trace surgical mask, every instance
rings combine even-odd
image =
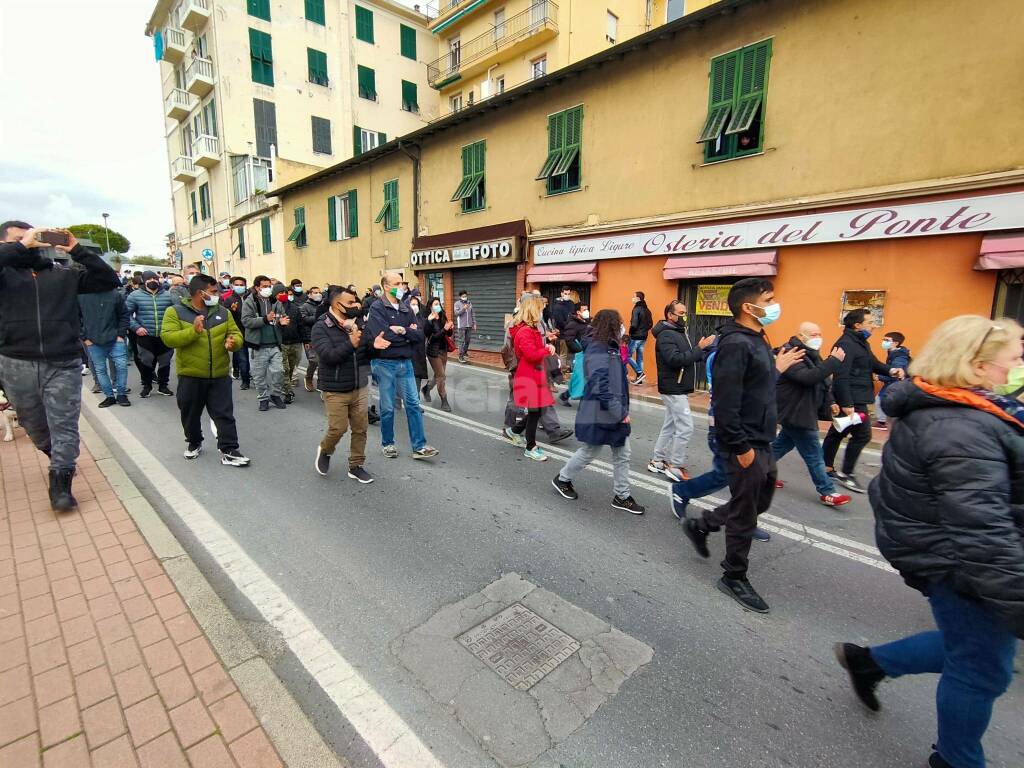
[[[432,308],[433,312],[437,314],[440,314],[441,310],[441,306],[439,304],[435,304]]]
[[[808,348],[817,351],[821,349],[823,341],[823,337],[813,337],[805,340],[804,343]]]
[[[157,281],[146,281],[146,288],[151,291],[156,292],[160,287],[160,283]]]
[[[269,298],[272,294],[272,288],[266,287],[259,290],[259,295],[263,298]]]
[[[288,301],[290,302],[294,301],[294,296],[292,295],[288,295]]]
[[[632,302],[635,304],[639,302],[640,300],[640,298],[636,296],[632,297]]]
[[[765,312],[765,316],[757,318],[759,323],[763,326],[767,326],[778,320],[781,315],[781,305],[777,302],[764,307],[760,307],[757,305],[751,305],[761,309]]]
[[[390,293],[395,299],[400,300],[405,296],[406,292],[404,288],[399,287],[395,287],[390,289]]]
[[[284,303],[288,301],[289,297],[287,293],[279,292],[276,297],[278,302]]]
[[[1007,370],[1007,383],[994,386],[993,391],[998,394],[1003,395],[1008,395],[1024,386],[1024,366],[1017,366]]]
[[[867,339],[872,335],[872,330],[868,329],[861,329],[856,332],[861,335],[862,338]]]
[[[237,295],[241,295],[245,293],[246,287],[241,285],[237,285],[232,288],[233,292]]]
[[[895,347],[895,343],[890,340],[883,340],[881,344],[882,349],[887,351]]]
[[[221,279],[220,284],[225,288],[231,287],[230,286],[230,280],[228,279]]]
[[[311,293],[308,298],[315,303],[319,303],[322,299],[322,295],[317,293]]]
[[[304,288],[300,285],[295,285],[292,289],[294,293],[299,294],[303,293]]]
[[[586,320],[590,319],[590,312],[587,310],[585,310],[580,312],[580,317],[585,320]]]
[[[212,296],[208,295],[204,297],[204,302],[207,306],[211,307],[217,305],[219,301],[218,296]]]

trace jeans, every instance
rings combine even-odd
[[[835,459],[842,441],[849,435],[850,439],[845,452],[841,471],[848,475],[853,474],[858,458],[864,447],[871,443],[872,431],[866,405],[855,405],[855,411],[860,414],[863,420],[861,424],[852,426],[842,432],[837,431],[834,425],[830,427],[823,442],[823,447],[824,460],[827,467],[835,468]]]
[[[822,449],[818,429],[802,429],[791,427],[781,426],[775,440],[772,444],[772,449],[776,462],[796,447],[807,468],[813,483],[819,495],[825,496],[834,494],[836,490],[832,479],[826,472]]]
[[[249,349],[243,348],[232,352],[232,367],[238,370],[240,378],[243,384],[249,384],[251,375],[249,353]]]
[[[459,359],[467,356],[471,342],[472,328],[467,327],[465,328],[458,328],[456,331],[456,342]]]
[[[87,345],[87,349],[91,359],[96,380],[105,396],[110,397],[124,395],[127,387],[128,365],[128,351],[125,341],[116,341],[103,345],[95,344]],[[116,373],[116,382],[112,384],[107,367],[108,358],[113,361]]]
[[[50,468],[55,470],[74,469],[79,455],[79,424],[82,385],[80,360],[78,356],[62,361],[40,361],[16,359],[0,355],[0,378],[3,382],[6,396],[18,414],[19,422],[39,450],[50,455]]]
[[[668,395],[661,395],[665,408],[665,416],[662,428],[654,448],[653,461],[666,462],[674,467],[685,466],[686,450],[694,431],[694,424],[688,396],[684,394]]]
[[[611,447],[613,466],[613,489],[616,497],[625,498],[631,496],[631,490],[629,479],[631,449],[628,437],[623,446]],[[604,446],[583,444],[570,458],[560,471],[558,476],[560,480],[570,482],[588,465],[598,456]]]
[[[910,674],[932,673],[941,675],[937,690],[938,740],[937,751],[944,760],[957,768],[985,768],[985,758],[981,741],[990,721],[994,701],[1005,692],[1011,683],[1017,642],[1012,632],[984,605],[960,596],[945,584],[932,584],[928,597],[938,630],[916,634],[888,644],[871,648],[871,654],[887,676],[894,677]]]
[[[228,376],[210,379],[179,375],[176,397],[186,441],[190,445],[198,445],[203,443],[202,416],[205,409],[216,426],[218,448],[222,453],[239,448],[236,423],[233,414],[233,405],[231,380]]]
[[[351,430],[352,434],[350,442],[349,467],[359,467],[364,465],[368,425],[369,386],[347,392],[324,392],[324,403],[327,420],[327,429],[320,445],[322,453],[327,456],[332,456],[338,443],[347,431]]]
[[[254,349],[251,370],[252,379],[257,391],[258,400],[267,400],[272,396],[282,396],[283,377],[282,354],[280,348],[276,346],[267,346]]]
[[[727,487],[728,481],[726,474],[725,465],[717,450],[717,442],[714,435],[714,426],[708,428],[707,444],[713,458],[712,469],[706,473],[690,479],[672,484],[672,493],[688,500],[706,496]]]
[[[888,420],[881,404],[881,396],[882,392],[881,391],[877,397],[876,395],[875,404],[875,417],[876,421],[884,424]]]
[[[422,449],[426,444],[422,409],[417,391],[411,359],[373,359],[371,363],[372,376],[379,390],[381,439],[382,446],[395,445],[394,420],[396,394],[401,396],[406,414],[411,444],[414,451]]]
[[[638,340],[630,339],[628,346],[628,351],[627,364],[631,367],[638,376],[643,372],[643,353],[646,339]]]

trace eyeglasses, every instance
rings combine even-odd
[[[993,331],[1004,331],[1004,327],[992,324],[982,337],[980,342],[977,346],[972,355],[971,360],[976,361],[978,360],[978,356],[983,348],[989,337]]]

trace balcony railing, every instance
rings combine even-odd
[[[195,164],[205,168],[210,168],[220,162],[219,138],[207,135],[200,135],[193,141],[192,148],[192,157]]]
[[[179,63],[183,60],[186,53],[186,47],[185,32],[181,29],[173,27],[166,27],[163,31],[163,38],[164,46],[163,59],[171,63],[175,64]]]
[[[210,16],[210,0],[185,0],[181,9],[181,23],[184,28],[188,29],[194,33],[199,33],[206,24]]]
[[[193,95],[182,89],[174,88],[168,95],[165,100],[165,113],[168,118],[180,121],[188,117],[196,103],[196,99]]]
[[[433,88],[439,88],[442,84],[456,76],[459,72],[507,47],[546,29],[557,29],[557,19],[558,7],[552,0],[536,0],[533,4],[524,11],[505,20],[491,30],[464,42],[457,48],[428,65],[428,79]]]
[[[191,93],[201,97],[206,95],[213,88],[214,78],[212,60],[198,57],[191,60],[185,70],[186,89]]]
[[[467,4],[473,0],[431,0],[426,5],[426,15],[432,19],[437,17],[462,4]]]
[[[183,182],[197,178],[199,172],[196,168],[192,158],[184,156],[178,156],[172,163],[171,173],[173,180]]]

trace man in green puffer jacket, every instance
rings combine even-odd
[[[230,355],[236,349],[242,348],[243,338],[230,312],[221,305],[217,282],[208,275],[195,275],[188,286],[190,298],[168,307],[164,314],[160,335],[164,345],[179,351],[176,356],[178,378],[177,401],[187,444],[185,459],[196,459],[202,452],[202,414],[205,409],[215,424],[222,465],[246,467],[251,461],[239,452],[237,433],[233,412]]]

